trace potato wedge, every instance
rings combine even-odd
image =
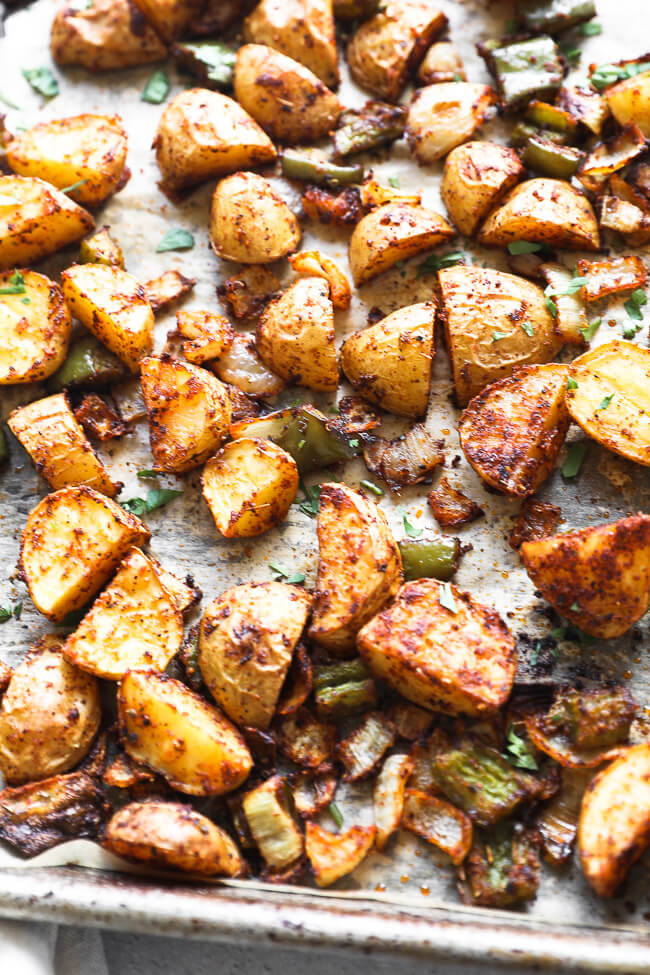
[[[232,343],[234,336],[234,332],[229,322],[223,316],[207,311],[188,312],[182,311],[177,313],[177,328],[180,335],[187,340],[182,343],[181,350],[187,360],[197,365],[201,365],[210,360],[218,358]]]
[[[311,143],[326,136],[335,126],[343,108],[336,95],[307,67],[290,57],[262,44],[246,44],[238,49],[234,78],[234,92],[238,102],[272,138],[287,144]]]
[[[8,784],[17,785],[65,772],[74,767],[87,753],[98,730],[101,718],[99,687],[94,679],[68,662],[61,654],[58,639],[46,637],[31,648],[26,658],[14,669],[0,706],[0,769]]]
[[[432,163],[444,157],[450,151],[471,137],[485,120],[489,110],[496,102],[496,95],[491,86],[460,81],[437,83],[418,89],[414,94],[409,105],[406,128],[406,140],[418,163],[423,165]]]
[[[227,444],[205,467],[202,476],[203,495],[211,511],[218,531],[225,537],[243,538],[260,535],[281,522],[285,517],[297,493],[299,480],[296,464],[290,455],[270,441],[257,438],[243,438]]]
[[[65,5],[56,13],[51,27],[50,48],[54,61],[61,65],[77,65],[95,72],[124,68],[164,60],[168,51],[156,32],[139,10],[128,0],[94,0],[91,6],[81,9]]]
[[[509,698],[516,668],[517,655],[515,642],[501,618],[494,610],[475,601],[469,593],[462,592],[452,584],[430,579],[422,579],[403,585],[394,603],[365,625],[357,637],[357,647],[371,670],[409,700],[430,710],[474,716],[492,716]]]
[[[72,314],[130,368],[133,373],[137,373],[141,359],[152,351],[154,320],[152,307],[145,295],[144,288],[134,277],[117,267],[98,264],[73,265],[61,273],[64,298]]]
[[[294,649],[302,634],[312,602],[311,594],[300,588],[273,581],[259,584],[250,583],[230,588],[207,607],[203,616],[199,636],[198,665],[205,683],[217,703],[236,724],[265,730],[269,725],[290,666]]]
[[[95,207],[119,190],[126,163],[128,139],[119,115],[82,114],[77,116],[39,123],[32,128],[18,134],[6,147],[7,161],[14,172],[22,176],[41,178],[61,190],[73,185],[80,184],[69,193],[73,199],[85,206]]]
[[[527,366],[516,370],[513,376],[492,384],[471,400],[460,419],[459,430],[461,446],[469,463],[485,482],[496,489],[517,497],[525,497],[535,492],[552,471],[570,424],[570,419],[565,400],[568,366],[554,364]]]
[[[353,334],[345,341],[341,349],[341,365],[347,379],[364,398],[390,412],[420,418],[426,413],[430,392],[432,363],[435,352],[434,341],[434,329],[436,310],[435,301],[431,300],[398,309],[376,324]]]
[[[224,383],[233,385],[246,395],[266,400],[277,396],[285,387],[285,381],[267,368],[257,352],[254,336],[236,332],[230,345],[210,367]]]
[[[206,817],[184,804],[153,800],[148,802],[133,802],[116,812],[106,826],[102,839],[102,845],[111,852],[126,859],[165,869],[177,870],[196,875],[238,877],[246,872],[246,865],[235,844],[228,834]]]
[[[344,833],[331,833],[313,822],[308,821],[305,825],[305,852],[311,864],[316,882],[319,887],[329,886],[355,869],[373,848],[376,832],[376,826],[353,826]]]
[[[604,97],[615,120],[622,126],[632,123],[637,125],[646,139],[650,138],[650,71],[646,71],[622,81],[605,91]]]
[[[357,286],[365,283],[396,264],[426,250],[430,250],[454,237],[455,233],[445,219],[437,213],[414,203],[394,202],[377,207],[358,222],[351,236],[349,246],[349,260],[354,281]]]
[[[64,488],[45,497],[30,513],[21,537],[20,568],[35,605],[44,615],[58,623],[69,613],[82,608],[102,587],[132,545],[144,544],[150,537],[148,530],[139,519],[105,496],[86,486]]]
[[[471,237],[490,212],[500,203],[504,196],[522,177],[524,170],[518,155],[514,150],[493,142],[473,141],[453,149],[449,154],[445,162],[440,192],[452,222],[463,235]]]
[[[334,20],[332,9],[332,0],[294,0],[288,4],[285,0],[261,0],[244,22],[243,35],[246,42],[264,45],[279,51],[310,69],[323,83],[331,88],[336,88],[339,83],[339,74]]]
[[[29,270],[0,272],[0,386],[42,381],[57,371],[66,358],[71,332],[71,318],[59,286],[42,274]]]
[[[245,781],[252,767],[252,757],[240,733],[220,712],[179,682],[164,675],[148,671],[129,671],[121,682],[118,693],[118,713],[123,746],[131,757],[164,776],[176,790],[190,795],[220,795],[233,791]]]
[[[13,175],[0,177],[0,215],[0,269],[12,268],[35,261],[79,240],[95,227],[93,216],[44,180]]]
[[[164,42],[170,43],[183,35],[189,27],[193,19],[197,17],[203,6],[202,0],[134,0],[136,5]]]
[[[293,270],[300,274],[321,277],[328,281],[330,295],[334,308],[346,310],[351,306],[351,292],[349,282],[345,275],[335,263],[317,251],[302,251],[289,257],[289,262]]]
[[[84,484],[111,497],[115,496],[123,485],[111,479],[102,462],[96,454],[76,418],[63,392],[31,403],[13,411],[7,421],[11,430],[31,457],[38,471],[48,482],[54,490],[68,486]]]
[[[333,307],[328,282],[320,277],[305,277],[295,280],[284,293],[272,300],[261,315],[257,325],[256,344],[260,356],[271,370],[286,380],[317,391],[335,392],[338,385],[339,372],[335,338]]]
[[[511,242],[521,240],[544,243],[561,248],[592,251],[600,249],[600,241],[597,221],[589,200],[566,181],[546,178],[535,178],[526,181],[510,191],[497,209],[490,214],[478,232],[478,242],[487,246],[505,246]]]
[[[320,504],[317,526],[319,546],[319,559],[314,608],[309,633],[310,638],[337,656],[350,656],[354,646],[356,633],[395,595],[402,581],[401,556],[382,511],[360,494],[340,483],[326,483],[321,486]]]
[[[578,830],[578,852],[583,874],[596,893],[602,897],[612,897],[620,886],[631,865],[640,857],[650,842],[650,744],[644,743],[630,748],[618,759],[604,769],[591,781],[583,797]]]
[[[519,554],[530,577],[543,596],[561,614],[590,635],[604,639],[612,639],[622,635],[645,614],[650,603],[650,516],[640,513],[612,523],[599,525],[522,543]]]
[[[253,168],[273,161],[277,155],[274,145],[257,123],[237,102],[218,92],[196,88],[182,92],[173,98],[163,111],[154,142],[157,161],[163,177],[163,185],[171,190],[179,190],[238,170]]]
[[[301,231],[296,217],[283,200],[275,193],[266,179],[252,172],[239,172],[227,177],[219,182],[213,195],[210,216],[210,239],[215,253],[224,259],[249,264],[265,264],[279,259],[296,250],[301,238]]]

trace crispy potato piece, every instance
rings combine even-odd
[[[517,551],[523,542],[547,537],[553,534],[561,521],[561,509],[557,506],[531,498],[527,498],[519,514],[508,539],[510,546]]]
[[[164,42],[169,43],[177,39],[186,32],[192,20],[200,14],[203,3],[199,0],[135,0],[136,5]]]
[[[351,305],[351,292],[349,283],[346,277],[335,263],[316,251],[303,251],[289,257],[289,262],[293,270],[300,274],[322,277],[328,281],[330,290],[330,295],[334,308],[345,310]]]
[[[243,438],[227,444],[205,467],[202,476],[203,494],[209,506],[219,532],[225,537],[243,538],[259,535],[280,523],[285,517],[297,493],[299,480],[296,464],[291,456],[271,441],[254,438]]]
[[[631,865],[639,858],[650,842],[650,745],[646,743],[631,747],[618,759],[598,774],[587,787],[582,804],[578,832],[578,848],[581,866],[586,879],[600,897],[613,897]]]
[[[94,679],[68,662],[60,653],[60,643],[54,638],[45,638],[32,647],[26,658],[14,669],[0,707],[0,768],[7,783],[16,785],[68,771],[86,755],[98,730],[101,718],[99,687]]]
[[[456,81],[467,81],[463,60],[455,45],[447,41],[441,41],[433,44],[429,47],[418,69],[417,78],[425,85]]]
[[[188,573],[183,581],[167,570],[153,556],[149,555],[147,557],[153,566],[161,584],[167,591],[177,609],[184,615],[201,601],[203,594],[201,589],[196,585],[193,577]]]
[[[535,178],[526,181],[511,190],[498,208],[490,214],[478,232],[478,242],[487,246],[504,246],[513,241],[524,240],[549,244],[560,248],[597,251],[601,245],[596,218],[589,200],[566,181],[546,178]]]
[[[295,650],[288,673],[278,699],[276,707],[276,714],[284,716],[296,713],[306,701],[312,691],[313,683],[313,669],[311,660],[304,645],[300,642]]]
[[[650,216],[645,205],[639,207],[638,202],[606,194],[600,198],[599,224],[601,228],[611,230],[621,234],[628,246],[638,247],[642,246],[650,241]],[[626,196],[632,196],[634,192],[626,193]],[[617,183],[617,191],[621,185]],[[610,183],[615,178],[611,176]]]
[[[554,364],[526,366],[516,370],[513,376],[493,383],[470,401],[459,422],[459,435],[462,448],[469,463],[486,483],[507,494],[522,497],[533,494],[554,469],[556,460],[570,424],[570,418],[565,401],[568,366]]]
[[[211,366],[224,383],[231,384],[247,395],[263,399],[272,398],[280,393],[285,387],[285,381],[268,368],[257,353],[254,336],[245,334],[235,333],[232,343]]]
[[[335,834],[325,830],[315,823],[308,821],[305,825],[305,852],[311,864],[316,882],[319,887],[329,886],[355,869],[372,849],[376,833],[376,826],[354,826],[342,834]]]
[[[220,315],[206,311],[197,311],[193,312],[177,312],[177,331],[187,340],[182,343],[181,350],[186,359],[195,364],[200,365],[212,359],[218,358],[232,343],[235,333],[227,319]]]
[[[322,484],[318,520],[319,561],[314,606],[309,637],[336,655],[351,656],[357,631],[394,596],[402,581],[401,556],[382,511],[360,494],[340,483]]]
[[[452,486],[444,475],[436,488],[429,493],[427,501],[438,523],[444,527],[457,526],[469,523],[484,516],[484,510],[474,501]]]
[[[29,270],[18,272],[12,271],[0,272],[0,289],[15,289],[15,294],[0,294],[0,386],[42,381],[54,373],[64,362],[68,349],[71,331],[71,319],[59,286],[45,276]]]
[[[650,600],[650,516],[639,513],[610,524],[598,525],[521,544],[520,552],[525,568],[536,586],[559,613],[593,636],[610,640],[623,634],[646,613]]]
[[[468,854],[472,846],[473,826],[470,818],[447,801],[426,793],[407,788],[404,798],[404,807],[401,825],[447,853],[454,865],[459,865]]]
[[[267,180],[257,174],[249,172],[239,172],[222,179],[216,187],[212,200],[210,218],[210,239],[215,253],[224,259],[249,264],[265,264],[279,259],[296,250],[301,238],[301,231],[296,217],[283,200],[273,190]]]
[[[604,97],[615,120],[623,127],[630,123],[637,125],[646,139],[650,138],[650,71],[646,71],[622,81],[605,91]]]
[[[349,245],[349,258],[353,279],[357,286],[363,284],[392,267],[399,261],[407,259],[447,241],[455,236],[454,231],[442,216],[415,203],[395,202],[379,206],[361,219],[353,231]]]
[[[222,301],[237,319],[257,318],[268,302],[280,289],[280,282],[269,268],[258,265],[249,265],[241,268],[238,273],[227,279],[223,284],[218,286],[217,291]]]
[[[102,838],[102,846],[119,856],[157,867],[208,876],[240,876],[246,872],[246,866],[235,844],[228,834],[206,817],[184,804],[158,801],[132,803],[116,812],[108,823]]]
[[[126,425],[110,401],[95,393],[89,393],[84,395],[79,405],[74,411],[75,418],[80,423],[87,435],[104,442],[123,436],[126,432]]]
[[[138,372],[140,360],[152,350],[154,321],[152,308],[146,297],[144,288],[134,277],[117,267],[98,264],[73,265],[61,273],[64,298],[72,314],[129,367],[134,374]]]
[[[304,849],[303,837],[288,807],[288,792],[282,779],[276,774],[261,785],[245,794],[242,800],[242,809],[252,836],[268,866],[273,870],[280,871],[294,863],[302,856]]]
[[[112,480],[93,449],[70,407],[65,392],[30,403],[13,411],[7,421],[10,428],[32,459],[38,471],[48,482],[54,490],[68,486],[84,484],[113,498],[120,491],[122,484]]]
[[[413,762],[409,755],[401,754],[395,754],[387,757],[376,780],[373,797],[375,823],[377,828],[375,843],[378,850],[383,850],[392,834],[396,831],[400,824],[402,816],[406,783],[413,769]]]
[[[395,743],[396,731],[391,719],[377,710],[364,715],[357,727],[337,744],[337,756],[345,768],[344,781],[354,782],[366,778],[372,773],[387,751]]]
[[[311,70],[292,58],[262,44],[246,44],[238,49],[234,78],[234,91],[238,102],[272,138],[287,144],[311,143],[326,136],[335,126],[342,109],[337,97]]]
[[[64,488],[45,497],[30,513],[21,537],[20,568],[38,611],[58,623],[70,613],[83,607],[102,587],[132,545],[144,544],[151,535],[139,519],[105,496],[86,486]]]
[[[168,51],[155,31],[132,0],[93,0],[92,5],[84,9],[63,6],[55,16],[51,27],[50,48],[54,61],[61,65],[78,65],[95,72],[129,67],[164,60]]]
[[[501,271],[476,267],[457,266],[440,270],[439,278],[446,337],[458,403],[462,406],[493,381],[513,375],[514,367],[549,361],[559,350],[561,343],[555,333],[554,321],[546,306],[542,288],[524,279]]]
[[[155,315],[183,297],[191,291],[196,283],[196,279],[188,278],[176,270],[168,270],[155,278],[145,282],[143,286],[146,298],[149,302]]]
[[[77,116],[39,123],[32,128],[18,134],[6,147],[7,161],[14,172],[22,176],[41,178],[61,190],[74,184],[81,184],[70,192],[73,199],[85,206],[96,207],[120,189],[126,163],[128,139],[119,115],[82,114]]]
[[[131,757],[164,776],[174,788],[186,794],[200,796],[225,794],[239,787],[246,779],[252,767],[252,757],[240,733],[221,713],[178,681],[148,670],[127,672],[120,685],[118,695],[118,712],[123,746]]]
[[[243,35],[246,42],[265,45],[279,51],[309,68],[326,85],[334,89],[339,83],[339,74],[334,21],[332,9],[332,0],[261,0],[244,22]]]
[[[198,664],[205,683],[217,703],[237,725],[267,729],[273,716],[280,693],[291,663],[293,652],[302,634],[312,603],[311,594],[300,588],[273,581],[264,583],[250,583],[233,587],[214,600],[206,609],[202,619],[199,637]]]
[[[110,225],[104,225],[96,233],[82,241],[80,247],[80,263],[101,263],[109,265],[115,265],[123,269],[125,266],[123,253],[119,243],[110,236]]]
[[[426,3],[415,0],[388,3],[357,29],[348,45],[347,58],[352,76],[361,88],[384,100],[394,102],[398,100],[406,84],[410,71],[416,67],[430,44],[441,32],[447,24],[447,17],[439,10],[433,9]]]
[[[331,762],[335,747],[337,732],[335,725],[318,719],[306,708],[301,708],[295,713],[281,717],[274,730],[274,737],[281,752],[294,763],[304,768],[315,770],[325,770],[332,767]]]
[[[271,301],[259,318],[256,334],[256,344],[260,356],[272,371],[287,380],[314,390],[332,392],[337,389],[339,372],[335,340],[333,306],[328,283],[322,277],[306,277],[295,280],[284,293]]]
[[[409,107],[406,128],[406,140],[419,165],[429,164],[444,157],[447,153],[472,136],[485,120],[489,110],[496,102],[496,95],[491,86],[460,81],[433,84],[417,90],[412,97]]]
[[[49,183],[41,179],[13,175],[0,177],[0,218],[0,269],[10,268],[35,261],[79,240],[95,227],[93,216]]]
[[[580,293],[586,302],[594,301],[608,295],[634,290],[645,286],[647,279],[647,270],[641,258],[637,256],[629,256],[611,257],[602,261],[590,261],[582,259],[578,260],[576,266],[577,275],[588,278]]]
[[[517,660],[516,645],[503,621],[494,610],[475,601],[469,593],[462,592],[450,583],[442,584],[432,578],[406,583],[400,590],[394,603],[365,625],[357,637],[357,647],[371,670],[409,700],[426,708],[447,713],[477,716],[494,714],[506,701],[511,691]],[[446,607],[445,603],[454,604],[455,611]]]
[[[474,141],[453,149],[446,158],[440,190],[442,199],[454,224],[463,235],[471,237],[490,212],[498,205],[505,195],[522,177],[524,169],[518,156],[514,150],[493,142]]]
[[[430,391],[432,362],[435,353],[434,328],[436,309],[435,300],[430,300],[398,309],[376,324],[353,334],[344,342],[341,351],[341,365],[346,377],[364,398],[390,412],[419,418],[426,413]]]

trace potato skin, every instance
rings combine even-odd
[[[124,68],[164,60],[168,50],[132,0],[94,0],[92,6],[81,10],[66,6],[62,7],[55,16],[51,27],[50,48],[54,61],[61,65],[78,65],[94,72]]]
[[[79,240],[94,228],[95,224],[91,215],[50,184],[40,179],[13,175],[0,177],[0,195],[16,199],[20,202],[14,207],[2,207],[0,218],[0,269],[13,268],[33,262]]]
[[[246,865],[235,844],[225,831],[217,826],[209,819],[187,805],[153,800],[148,802],[133,802],[116,812],[106,826],[102,839],[104,848],[126,859],[149,864],[156,867],[209,876],[240,876],[246,872]]]
[[[200,13],[202,5],[201,0],[134,0],[136,5],[164,42],[169,43],[179,38],[190,25],[191,21]]]
[[[451,150],[472,136],[484,121],[489,110],[496,101],[496,94],[490,86],[459,81],[430,85],[415,91],[409,106],[406,127],[406,140],[419,165],[430,164],[442,158]]]
[[[279,259],[296,250],[301,238],[301,231],[296,217],[283,200],[276,194],[267,180],[257,174],[249,172],[239,172],[222,179],[217,186],[212,198],[210,218],[210,237],[213,250],[221,258],[246,264],[265,264]]]
[[[25,286],[25,294],[0,296],[0,386],[42,381],[54,373],[62,364],[67,354],[71,330],[71,318],[59,286],[44,275],[26,269],[21,271]],[[8,287],[15,270],[0,272],[0,288]],[[24,296],[29,298],[29,305],[22,304]]]
[[[501,201],[503,197],[523,176],[524,168],[516,152],[508,147],[492,142],[473,141],[453,149],[446,158],[440,190],[441,196],[453,223],[464,236],[471,237],[492,209]]]
[[[623,127],[629,123],[633,123],[638,126],[646,139],[650,138],[650,70],[624,80],[611,87],[605,92],[604,97],[614,118]]]
[[[339,83],[335,29],[331,0],[261,0],[243,23],[244,41],[265,45],[279,51],[309,68],[323,83],[331,88],[336,88]]]

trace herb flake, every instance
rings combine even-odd
[[[22,69],[22,73],[24,77],[33,89],[45,97],[50,98],[54,97],[59,94],[59,84],[52,72],[48,67],[39,67],[28,69]]]
[[[402,519],[405,532],[408,537],[417,538],[421,536],[423,532],[423,529],[419,528],[412,523],[407,512],[400,506],[397,510]]]
[[[534,771],[538,769],[538,765],[534,756],[527,742],[516,733],[514,726],[511,724],[508,730],[506,748],[508,759],[515,767]]]
[[[120,503],[121,507],[133,514],[140,517],[149,513],[154,510],[163,506],[182,494],[180,490],[165,488],[154,488],[148,492],[146,498],[137,497],[125,500]]]
[[[283,579],[288,584],[300,584],[305,582],[305,575],[302,573],[293,573],[282,564],[270,562],[269,567],[275,575],[277,579]]]
[[[147,102],[154,104],[160,104],[164,102],[168,95],[170,90],[170,83],[166,72],[162,69],[156,69],[150,76],[141,95],[141,100]]]
[[[611,393],[604,397],[597,408],[596,407],[596,412],[606,409],[612,401],[616,393]]]
[[[12,295],[25,294],[26,292],[25,280],[22,274],[19,270],[16,270],[9,279],[9,285],[0,288],[0,295]]]
[[[494,343],[502,340],[508,337],[509,333],[504,332],[496,330],[492,334],[492,342]]]
[[[333,801],[328,807],[328,811],[330,815],[338,829],[342,827],[344,820],[343,816],[339,808]]]
[[[585,342],[589,343],[599,328],[603,319],[599,317],[592,322],[587,326],[585,328],[581,328],[580,331],[582,335]]]
[[[193,235],[185,229],[179,228],[167,230],[156,249],[156,253],[171,251],[182,251],[192,249],[195,243]]]
[[[464,252],[456,251],[441,255],[431,255],[417,267],[417,278],[431,273],[435,273],[442,269],[452,267],[464,261]]]
[[[309,487],[301,480],[300,487],[303,492],[304,496],[298,503],[298,507],[301,512],[312,518],[316,518],[318,514],[320,502],[321,488],[321,484],[316,484]]]
[[[60,190],[64,193],[69,193],[73,192],[88,182],[88,178],[84,178]]]
[[[533,326],[530,321],[526,321],[521,323],[520,322],[520,326],[525,333],[530,337],[532,337],[536,334]]]
[[[458,614],[458,607],[455,601],[449,581],[441,584],[439,594],[439,604],[454,614]]]
[[[569,449],[568,455],[561,469],[562,475],[566,480],[577,476],[584,461],[587,449],[587,444],[583,441],[572,443]]]
[[[377,485],[375,483],[368,480],[362,479],[360,482],[360,486],[371,493],[377,496],[383,496],[385,492]]]
[[[629,298],[624,304],[625,311],[632,320],[639,321],[643,321],[643,314],[641,309],[648,301],[646,293],[640,287],[632,292]]]

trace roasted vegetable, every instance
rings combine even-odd
[[[451,220],[461,233],[468,237],[472,236],[491,210],[498,205],[503,197],[523,175],[523,168],[517,154],[512,150],[496,143],[476,141],[467,143],[452,150],[446,158],[440,191]]]
[[[300,772],[292,782],[292,796],[297,813],[304,819],[310,819],[325,810],[333,801],[337,786],[337,779],[333,773],[327,772],[320,774],[309,772]]]
[[[609,116],[609,109],[606,102],[598,92],[575,85],[562,86],[557,96],[556,106],[570,115],[580,124],[595,135],[600,136],[604,124]]]
[[[537,37],[526,39],[515,39],[509,42],[493,41],[477,46],[495,80],[502,108],[507,112],[513,112],[533,98],[540,98],[551,95],[560,88],[564,74],[563,66],[558,47],[550,37],[541,35]]]
[[[462,57],[454,45],[447,41],[440,41],[431,45],[428,49],[417,73],[418,80],[427,85],[449,82],[467,81]]]
[[[337,265],[318,251],[302,251],[289,257],[289,262],[293,270],[299,274],[321,277],[327,281],[329,285],[330,297],[334,308],[343,310],[347,310],[351,303],[351,289],[347,278]]]
[[[531,498],[527,498],[522,507],[508,539],[512,548],[518,550],[523,542],[540,539],[553,534],[561,521],[561,509],[557,506]]]
[[[164,310],[190,292],[196,283],[196,279],[188,278],[176,270],[167,270],[154,279],[145,282],[143,286],[146,298],[149,302],[155,315]]]
[[[339,82],[336,42],[331,0],[302,0],[288,4],[280,0],[261,0],[244,22],[243,31],[245,41],[270,46],[306,66],[328,86],[335,88]]]
[[[284,380],[267,368],[257,353],[254,336],[236,332],[232,341],[228,347],[211,366],[224,383],[231,384],[247,395],[264,399],[272,398],[282,391],[285,385]]]
[[[389,714],[395,725],[398,738],[403,738],[409,741],[415,741],[421,739],[429,730],[433,721],[433,714],[405,700],[398,699],[389,710]]]
[[[548,300],[547,307],[552,313],[555,319],[555,329],[559,339],[565,342],[584,347],[589,326],[587,315],[581,296],[582,280],[561,264],[553,263],[542,263],[539,268],[539,272],[546,282],[545,296]]]
[[[432,537],[428,536],[418,539],[403,539],[398,542],[402,560],[405,581],[410,581],[422,578],[433,578],[443,581],[449,581],[457,571],[460,552],[460,539],[449,536],[440,536]]]
[[[52,393],[59,392],[63,389],[92,388],[112,384],[126,376],[127,371],[123,363],[94,336],[85,335],[72,342],[67,356],[59,368],[51,375],[47,385],[48,391]]]
[[[528,169],[547,177],[563,180],[569,180],[575,175],[584,159],[584,154],[579,150],[573,147],[558,144],[540,135],[534,134],[527,139],[521,158],[523,163]]]
[[[217,290],[222,301],[237,319],[257,318],[268,302],[280,289],[280,282],[269,268],[261,265],[249,265],[241,268],[238,273],[227,279]]]
[[[646,211],[645,204],[641,207],[627,199],[622,199],[616,196],[605,194],[600,199],[599,225],[603,229],[609,229],[621,234],[628,245],[636,247],[645,245],[650,239],[650,215]],[[617,177],[613,176],[610,181]]]
[[[434,761],[438,754],[448,749],[449,745],[449,737],[442,729],[436,728],[426,740],[418,740],[412,747],[409,754],[412,764],[412,773],[408,781],[408,787],[429,794],[439,794],[440,790],[434,776]],[[434,716],[430,715],[432,722]]]
[[[455,865],[460,864],[468,854],[472,844],[473,829],[471,820],[462,812],[449,803],[437,797],[411,789],[406,789],[401,825],[447,853]]]
[[[236,60],[236,51],[219,40],[183,42],[175,44],[172,50],[175,62],[180,69],[188,72],[199,80],[202,85],[210,89],[228,89],[232,87],[234,76],[234,68]]]
[[[563,865],[571,858],[577,835],[580,807],[585,790],[594,772],[590,770],[576,770],[563,768],[561,774],[561,784],[558,792],[542,809],[535,821],[535,827],[540,835],[543,854],[545,859],[555,866]]]
[[[406,109],[399,105],[393,105],[378,101],[368,101],[360,110],[346,110],[339,118],[338,127],[332,137],[336,159],[344,159],[351,155],[372,150],[391,143],[403,136],[406,120]]]
[[[636,125],[646,139],[650,138],[650,71],[646,70],[626,78],[607,90],[604,97],[615,120],[621,127],[632,123]]]
[[[430,492],[427,499],[435,518],[441,526],[446,527],[458,526],[469,523],[484,516],[484,511],[478,504],[451,485],[444,475],[435,489]]]
[[[319,887],[329,886],[355,869],[372,849],[376,832],[376,826],[354,826],[342,834],[334,834],[323,829],[313,822],[306,822],[305,851],[311,864],[316,882]]]
[[[71,321],[60,288],[46,276],[28,270],[15,272],[0,272],[0,386],[31,382],[42,381],[57,371],[65,359],[71,331]]]
[[[223,316],[206,311],[196,311],[194,312],[178,312],[176,316],[178,333],[185,339],[181,347],[184,357],[196,365],[201,365],[208,361],[219,357],[230,345],[234,337],[234,332],[231,325]]]
[[[340,186],[350,184],[359,184],[363,179],[365,170],[360,166],[347,166],[330,161],[325,154],[313,149],[304,150],[284,149],[280,155],[282,175],[289,179],[301,180],[317,184],[327,184],[333,186]]]
[[[400,754],[387,756],[375,783],[373,798],[375,823],[377,827],[375,843],[377,849],[383,850],[392,834],[396,831],[401,822],[404,805],[406,783],[412,770],[412,761],[408,755]]]
[[[0,196],[4,201],[0,206],[0,269],[11,268],[41,259],[68,245],[78,241],[94,228],[94,220],[88,212],[59,190],[41,179],[13,175],[0,177]]]
[[[408,111],[406,127],[406,140],[419,165],[429,164],[444,157],[448,152],[471,137],[486,119],[489,110],[497,99],[491,86],[460,81],[434,84],[418,89],[413,96]]]
[[[524,118],[534,126],[553,133],[560,133],[567,142],[573,142],[576,136],[578,124],[571,114],[560,107],[538,100],[532,100],[527,106]]]
[[[461,869],[461,878],[466,881],[461,887],[461,894],[467,903],[483,906],[508,907],[535,899],[539,884],[541,871],[538,851],[539,843],[537,833],[525,830],[522,824],[499,823],[497,828],[487,833],[480,834],[476,832],[473,846]]]
[[[523,29],[528,31],[545,33],[554,35],[563,32],[587,21],[596,16],[596,6],[594,0],[548,0],[520,0],[517,6],[517,19]]]
[[[364,459],[367,466],[373,473],[385,480],[392,490],[398,491],[405,486],[430,481],[432,472],[445,461],[445,457],[440,448],[441,442],[434,439],[422,424],[414,424],[406,433],[391,441],[378,437],[364,449]]]
[[[264,860],[272,870],[279,871],[288,867],[300,858],[304,851],[304,842],[302,834],[289,810],[284,781],[276,775],[243,796],[242,805],[247,824]]]
[[[607,295],[636,290],[645,286],[647,279],[647,270],[641,258],[629,255],[630,256],[613,257],[600,261],[592,261],[581,259],[576,263],[576,273],[585,280],[581,293],[584,300],[588,302],[595,301]]]
[[[322,770],[330,768],[336,740],[336,727],[332,724],[319,720],[307,708],[301,708],[296,713],[282,717],[277,723],[274,733],[280,751],[295,764],[307,769]]]
[[[80,245],[80,263],[97,263],[117,266],[124,269],[124,258],[121,248],[117,242],[113,240],[109,233],[110,227],[105,225],[91,237],[84,239]]]
[[[362,215],[359,191],[355,188],[349,187],[337,193],[330,192],[317,186],[309,186],[302,197],[302,207],[306,216],[323,224],[345,227],[356,224]]]
[[[586,188],[596,192],[601,188],[607,177],[629,165],[646,151],[646,142],[643,132],[634,124],[629,124],[612,138],[599,144],[584,158],[580,166],[578,177]]]
[[[227,177],[219,182],[212,198],[210,221],[210,238],[215,253],[222,258],[247,264],[263,264],[279,259],[294,251],[300,242],[301,233],[296,217],[263,177],[250,172],[240,172]]]
[[[377,687],[364,665],[364,673],[357,679],[348,679],[330,683],[317,685],[314,694],[314,701],[318,715],[323,718],[341,718],[376,707],[377,703]]]
[[[65,5],[58,10],[51,27],[50,48],[54,61],[61,65],[77,65],[94,72],[124,68],[164,60],[167,53],[166,48],[157,33],[137,7],[128,0],[94,0],[90,6],[82,8]]]
[[[378,710],[365,715],[361,722],[352,732],[339,742],[337,749],[337,756],[345,768],[344,781],[357,781],[368,776],[381,760],[388,749],[395,743],[395,729],[390,719]]]

